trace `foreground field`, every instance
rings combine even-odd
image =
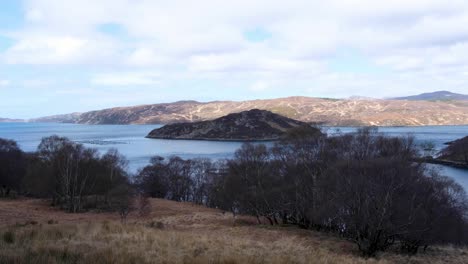
[[[392,252],[380,254],[376,258],[366,259],[360,257],[354,244],[329,234],[297,229],[293,227],[272,227],[265,225],[257,225],[254,220],[248,217],[233,218],[231,214],[187,203],[178,203],[154,198],[151,202],[151,212],[148,216],[140,217],[135,214],[129,216],[126,224],[121,223],[117,214],[99,213],[68,214],[49,207],[46,201],[36,200],[0,200],[0,263],[468,263],[468,249],[445,247],[441,248],[433,247],[422,253],[411,257]]]

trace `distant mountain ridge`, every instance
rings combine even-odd
[[[88,112],[33,119],[32,122],[59,122],[89,124],[162,124],[211,120],[233,113],[254,109],[262,109],[294,119],[305,122],[336,126],[365,126],[369,125],[382,126],[407,126],[430,125],[468,125],[468,101],[460,100],[429,101],[385,99],[363,99],[359,98],[353,99],[333,99],[296,96],[292,97],[263,100],[237,101],[218,101],[208,102],[184,101],[128,107],[120,107]]]
[[[4,118],[0,118],[0,123],[13,122],[25,122],[25,120],[21,119],[16,119]]]
[[[35,122],[54,123],[78,123],[77,120],[79,120],[79,119],[82,114],[83,113],[72,113],[70,114],[66,114],[56,115],[38,118],[34,119],[30,119],[29,122]]]
[[[468,95],[453,93],[449,91],[435,91],[437,92],[425,93],[421,94],[412,96],[402,97],[392,98],[395,100],[415,100],[436,101],[457,100],[468,100]]]
[[[255,109],[231,114],[213,120],[188,123],[181,123],[169,124],[150,132],[147,137],[149,138],[168,139],[184,139],[207,140],[232,141],[240,141],[277,140],[284,136],[291,129],[304,126],[305,128],[308,124],[263,110]]]

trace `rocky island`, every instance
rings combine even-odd
[[[418,160],[427,163],[443,165],[458,168],[464,169],[468,169],[468,136],[451,142],[446,143],[448,146],[439,152],[436,157],[428,156]]]
[[[437,160],[448,163],[447,165],[462,168],[468,169],[468,136],[451,142],[449,142],[446,148],[442,150]]]
[[[213,140],[220,141],[270,141],[277,140],[284,136],[289,130],[305,126],[310,126],[306,123],[289,118],[264,110],[255,109],[231,114],[209,121],[204,121],[189,123],[179,123],[169,124],[150,132],[147,136],[148,138],[169,139]]]

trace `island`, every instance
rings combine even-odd
[[[285,136],[291,129],[305,127],[311,127],[307,123],[289,118],[264,110],[254,109],[250,110],[231,114],[213,120],[188,123],[177,123],[169,124],[157,129],[155,129],[148,134],[146,138],[165,139],[205,140],[222,141],[273,141],[278,140]]]
[[[448,146],[439,152],[436,157],[428,156],[419,159],[419,161],[427,163],[443,165],[463,169],[468,169],[468,136],[451,142],[446,143]]]
[[[440,152],[438,159],[439,161],[447,163],[447,165],[462,168],[468,169],[468,136],[451,142],[449,142],[447,147]]]

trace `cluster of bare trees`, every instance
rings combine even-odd
[[[20,188],[22,179],[25,173],[26,161],[25,154],[21,151],[16,142],[0,138],[0,197],[7,197],[11,196]]]
[[[418,151],[412,138],[391,138],[380,135],[376,130],[367,128],[354,133],[333,137],[318,136],[314,137],[296,137],[282,142],[269,149],[262,145],[244,145],[227,164],[228,172],[222,179],[225,197],[219,201],[218,206],[241,213],[246,213],[265,218],[272,224],[282,223],[295,224],[305,228],[325,229],[336,232],[354,241],[365,255],[372,255],[398,242],[403,250],[410,253],[416,253],[419,247],[435,243],[468,243],[468,228],[466,218],[468,207],[465,191],[453,181],[434,172],[429,173],[423,165],[414,162]]]
[[[212,163],[207,160],[185,160],[175,157],[168,160],[157,157],[153,159],[151,165],[144,168],[138,176],[138,183],[150,196],[182,201],[190,201],[230,211],[236,214],[249,214],[257,217],[259,223],[265,221],[270,224],[293,224],[303,228],[332,231],[355,242],[364,255],[372,255],[397,243],[405,252],[416,253],[420,247],[436,243],[468,243],[467,206],[466,194],[460,186],[451,180],[428,170],[421,164],[414,162],[419,152],[412,138],[388,138],[371,128],[365,128],[356,133],[329,137],[309,131],[295,131],[286,139],[269,148],[262,144],[244,144],[235,154],[234,158],[223,162]]]
[[[364,128],[353,134],[345,134],[328,137],[314,129],[300,128],[291,132],[288,137],[271,147],[260,144],[244,144],[230,160],[213,162],[207,159],[184,160],[178,157],[165,158],[153,157],[149,165],[141,169],[131,184],[125,170],[126,161],[117,151],[112,150],[103,155],[65,138],[54,136],[43,139],[36,153],[25,154],[20,151],[13,141],[0,141],[0,183],[25,194],[53,199],[54,203],[71,212],[76,212],[90,207],[111,208],[118,211],[124,219],[130,210],[134,194],[139,193],[142,215],[148,206],[147,196],[196,203],[229,211],[234,214],[247,214],[255,216],[260,223],[296,225],[303,228],[334,232],[355,242],[363,253],[370,256],[397,244],[405,252],[416,253],[420,247],[438,243],[466,244],[468,240],[468,227],[467,220],[468,204],[464,189],[451,180],[427,169],[424,165],[416,162],[419,151],[412,138],[392,138],[381,135],[376,129]]]
[[[168,159],[157,156],[150,159],[150,164],[142,169],[135,178],[135,184],[144,195],[156,198],[163,198],[176,201],[187,201],[207,205],[211,203],[213,182],[218,175],[221,169],[223,169],[224,163],[220,162],[214,163],[207,159],[202,159],[184,160],[179,157],[172,157]]]
[[[0,141],[0,155],[5,155],[5,159],[1,158],[1,181],[7,190],[12,189],[23,194],[37,197],[52,198],[53,205],[59,206],[70,212],[78,212],[88,208],[114,209],[121,204],[126,195],[130,195],[130,190],[126,191],[125,195],[121,192],[131,185],[126,170],[126,159],[115,150],[111,150],[100,156],[95,149],[87,148],[80,144],[75,143],[66,138],[54,136],[42,139],[37,151],[33,153],[24,153],[11,141]]]

